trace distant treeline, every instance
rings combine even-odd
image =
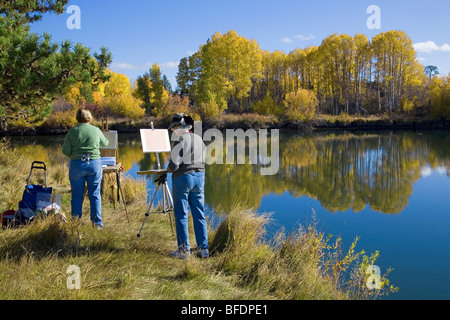
[[[6,131],[10,128],[67,128],[76,124],[75,113],[80,106],[91,110],[96,118],[110,117],[141,121],[146,114],[165,121],[175,112],[188,112],[197,120],[214,120],[223,112],[235,114],[250,113],[291,121],[306,121],[315,118],[317,114],[360,116],[420,111],[439,118],[450,117],[450,75],[441,76],[434,65],[425,66],[418,62],[411,40],[404,31],[389,31],[378,34],[370,41],[363,33],[354,36],[334,34],[324,39],[320,46],[312,46],[287,53],[280,51],[269,52],[261,49],[256,41],[240,36],[232,30],[224,34],[216,33],[193,54],[180,60],[175,91],[157,64],[152,65],[149,71],[142,75],[132,84],[127,76],[108,70],[113,56],[104,46],[97,54],[80,44],[73,44],[69,41],[54,43],[49,34],[40,35],[30,32],[30,24],[41,19],[46,12],[63,13],[68,0],[49,0],[44,3],[20,1],[0,1],[0,131]]]
[[[199,106],[202,112],[219,112],[227,109],[234,112],[252,111],[262,114],[284,114],[297,111],[303,114],[309,109],[323,113],[336,115],[340,113],[365,115],[399,111],[410,111],[423,106],[432,108],[435,115],[448,116],[450,108],[449,77],[435,77],[438,73],[436,66],[425,66],[418,62],[411,40],[404,31],[389,31],[378,34],[370,41],[364,33],[353,36],[345,34],[334,34],[324,39],[320,46],[310,46],[304,49],[297,48],[288,54],[281,51],[270,52],[261,49],[256,41],[244,38],[232,30],[225,34],[216,33],[192,55],[181,59],[177,77],[178,88],[181,94],[188,95],[194,105]]]

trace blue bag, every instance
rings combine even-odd
[[[47,186],[47,177],[46,166],[44,162],[36,161],[32,163],[32,165],[25,190],[24,190],[22,199],[19,203],[19,207],[17,219],[22,223],[25,223],[30,221],[35,217],[36,213],[36,209],[38,194],[41,196],[50,195],[52,194],[52,188]],[[34,185],[30,184],[31,176],[33,169],[43,169],[45,174],[45,186],[39,185]]]

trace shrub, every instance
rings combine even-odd
[[[207,103],[203,102],[199,105],[198,109],[202,119],[208,121],[215,117],[220,113],[218,104],[214,101],[211,101]]]
[[[219,225],[211,242],[210,247],[212,254],[216,254],[225,253],[221,255],[221,268],[228,270],[240,270],[249,268],[252,264],[256,262],[263,252],[267,255],[269,246],[264,244],[263,238],[265,234],[265,227],[270,220],[270,216],[256,213],[254,210],[242,208],[238,205],[228,212],[224,221]],[[241,259],[244,255],[247,259]]]
[[[303,89],[298,89],[297,91],[293,92],[287,94],[285,100],[286,114],[290,120],[297,120],[305,122],[314,118],[316,113],[316,109],[318,105],[318,100],[314,92],[309,90]]]
[[[209,121],[221,113],[226,109],[227,103],[224,98],[218,98],[217,95],[209,91],[205,94],[205,98],[201,99],[197,107],[197,112],[204,121]]]
[[[405,112],[411,112],[414,108],[414,101],[408,100],[410,99],[404,98],[406,99],[401,99],[401,109]]]
[[[160,119],[164,125],[168,126],[171,122],[173,115],[177,113],[184,113],[189,115],[194,118],[194,117],[189,107],[189,98],[186,96],[183,97],[179,95],[175,94],[168,97],[160,118]]]
[[[76,119],[76,114],[77,110],[74,108],[73,108],[63,111],[56,111],[51,114],[45,121],[43,125],[45,127],[51,128],[54,129],[56,128],[67,129],[71,128],[77,125],[78,123]]]
[[[142,101],[135,98],[131,95],[117,95],[109,97],[104,100],[104,107],[108,107],[114,115],[121,117],[127,117],[132,119],[137,120],[143,117],[145,113],[145,109],[141,107]]]
[[[271,97],[269,93],[268,92],[262,101],[255,102],[252,106],[252,110],[256,113],[260,114],[261,115],[280,115],[283,111],[281,106],[277,104],[275,100]]]

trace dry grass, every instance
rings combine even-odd
[[[210,247],[217,256],[214,267],[222,272],[230,272],[239,275],[239,284],[256,292],[263,292],[272,298],[285,300],[362,299],[373,299],[396,290],[387,279],[387,274],[382,277],[383,290],[370,291],[364,286],[367,278],[365,271],[368,265],[374,264],[377,254],[370,257],[365,256],[363,251],[355,252],[357,240],[352,244],[347,252],[343,252],[341,237],[337,238],[334,243],[330,243],[330,237],[318,232],[316,226],[301,227],[295,232],[286,237],[285,232],[280,232],[270,241],[266,240],[264,229],[270,222],[270,215],[256,213],[255,211],[236,206],[232,210],[226,213],[226,217],[214,233]]]

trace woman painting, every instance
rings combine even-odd
[[[93,118],[89,110],[79,109],[76,116],[79,125],[73,128],[67,133],[62,150],[63,154],[70,158],[69,169],[69,177],[72,197],[71,201],[72,217],[82,218],[82,207],[84,196],[85,184],[87,184],[88,193],[90,204],[90,210],[91,220],[95,228],[100,229],[103,227],[103,223],[101,213],[101,183],[103,175],[101,162],[100,147],[108,146],[109,142],[104,136],[100,129],[89,124]]]

